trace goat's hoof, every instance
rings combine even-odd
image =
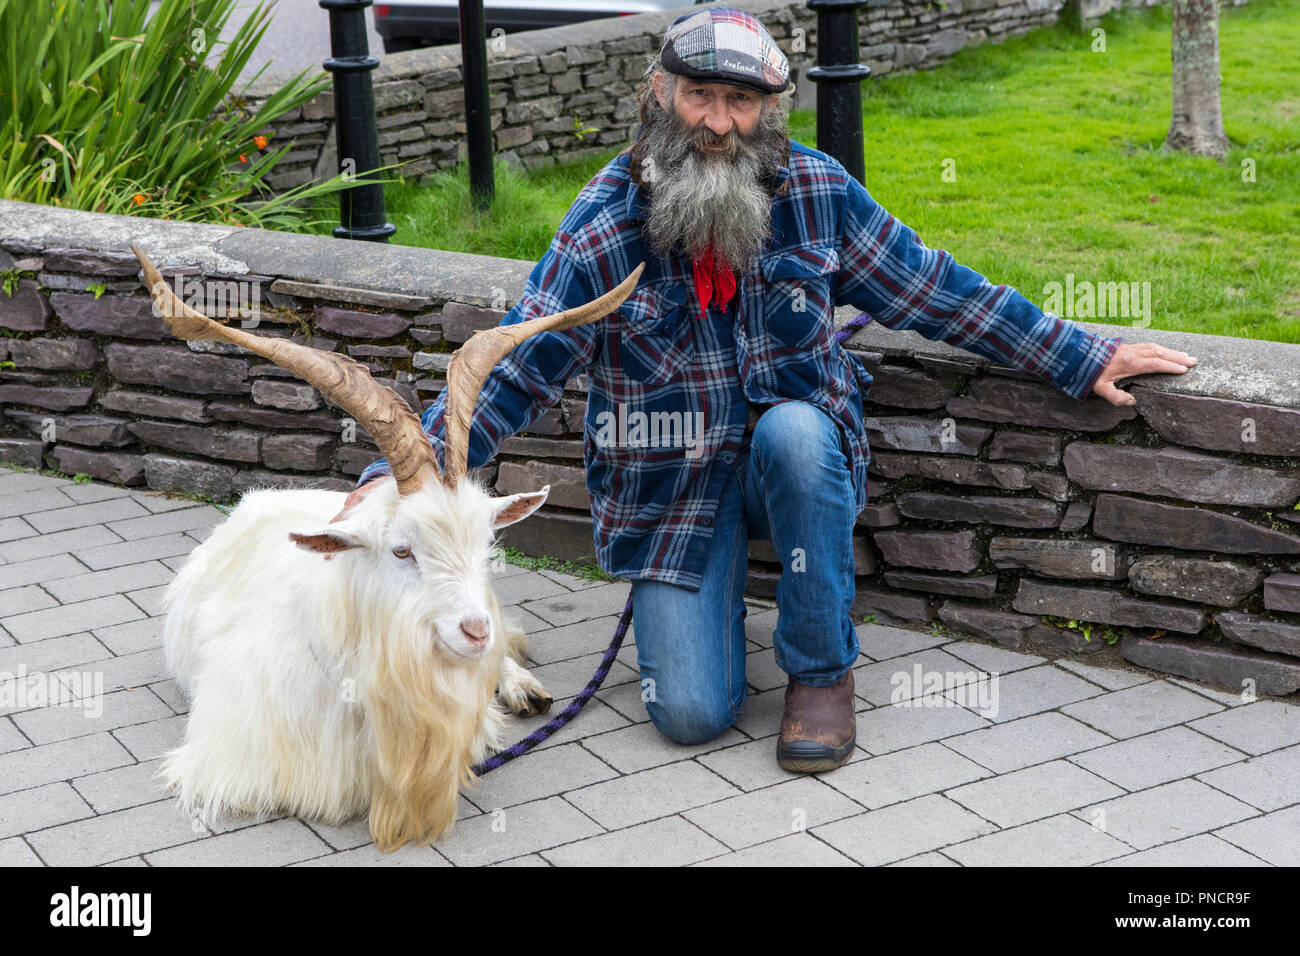
[[[498,683],[497,694],[500,700],[510,712],[519,717],[526,717],[549,711],[553,699],[538,680],[522,668],[512,663]]]
[[[546,713],[550,710],[553,700],[552,696],[539,686],[535,688],[521,689],[521,693],[516,696],[512,696],[508,701],[509,708],[516,716],[527,717]]]

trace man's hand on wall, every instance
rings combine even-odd
[[[1152,343],[1125,344],[1121,342],[1111,360],[1093,385],[1092,392],[1117,406],[1130,406],[1136,404],[1136,398],[1129,393],[1118,388],[1113,382],[1117,380],[1139,375],[1158,373],[1183,374],[1196,364],[1197,360],[1186,353]]]

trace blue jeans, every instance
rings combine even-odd
[[[860,651],[850,611],[854,596],[853,526],[856,518],[849,463],[844,454],[836,425],[825,412],[807,402],[789,401],[768,408],[755,425],[749,448],[738,456],[733,474],[725,487],[714,526],[713,543],[699,592],[660,581],[633,580],[633,623],[642,688],[650,719],[664,735],[679,743],[702,743],[717,737],[735,722],[747,697],[744,587],[747,579],[747,539],[770,539],[784,566],[777,588],[778,623],[773,636],[777,666],[804,685],[825,687],[838,681],[854,664]]]

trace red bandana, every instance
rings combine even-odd
[[[716,260],[711,246],[702,255],[693,262],[694,284],[697,296],[701,304],[701,320],[711,302],[721,307],[725,314],[727,304],[735,294],[737,286],[735,274],[723,259]]]

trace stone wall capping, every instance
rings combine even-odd
[[[1198,358],[1198,365],[1183,375],[1143,375],[1140,379],[1120,380],[1120,388],[1142,388],[1157,392],[1225,399],[1290,409],[1300,409],[1300,345],[1274,342],[1245,340],[1228,337],[1077,321],[1078,325],[1093,334],[1108,338],[1119,337],[1126,343],[1151,342],[1186,352]],[[851,335],[844,345],[848,349],[876,351],[888,357],[907,356],[935,368],[934,359],[989,364],[986,360],[943,342],[929,340],[911,330],[892,330],[873,322]],[[858,310],[843,308],[837,311],[837,328],[856,315]]]
[[[490,268],[494,285],[512,303],[522,294],[534,263],[390,244],[339,241],[330,237],[85,212],[0,199],[0,236],[6,240],[61,247],[84,246],[100,252],[129,252],[130,243],[137,242],[156,264],[195,265],[205,272],[293,276],[293,281],[326,285],[337,284],[340,276],[348,276],[347,288],[443,301],[452,299],[489,308],[498,293],[483,288],[483,269]]]

